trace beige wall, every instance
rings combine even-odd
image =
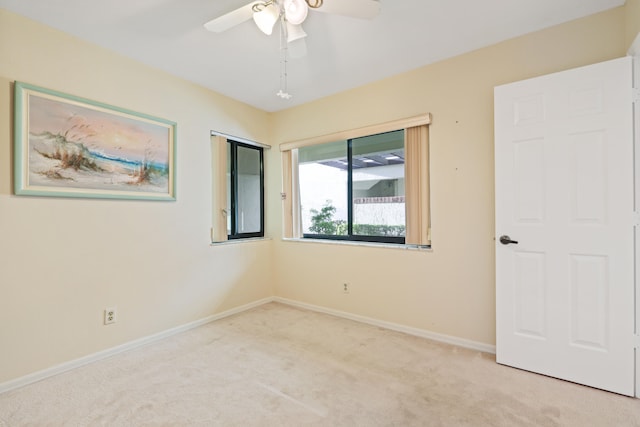
[[[210,209],[210,130],[214,129],[261,141],[267,140],[269,118],[267,114],[46,27],[0,9],[0,383],[39,370],[273,295],[271,242],[209,247]],[[14,79],[168,119],[177,121],[177,202],[37,198],[12,196],[12,175],[11,104]],[[102,309],[114,305],[120,310],[118,324],[102,327]]]
[[[427,252],[276,241],[276,291],[279,296],[487,344],[495,344],[493,132],[493,86],[619,57],[624,55],[624,9],[618,8],[610,11],[505,42],[274,115],[274,142],[294,140],[430,112],[434,115],[431,127],[432,252]],[[342,294],[341,285],[346,280],[352,285],[349,295]]]
[[[640,0],[626,0],[625,5],[625,47],[629,48],[636,38],[640,32]]]
[[[624,7],[513,40],[283,112],[269,115],[0,9],[0,383],[274,294],[280,296],[488,344],[494,344],[493,110],[492,91],[495,85],[622,56],[627,48],[625,22],[638,26],[637,20],[625,18]],[[273,241],[209,247],[211,169],[208,131],[213,129],[260,141],[278,143],[411,116],[431,111],[433,252],[426,252],[281,241],[280,154],[276,148],[266,155],[267,229]],[[15,197],[11,190],[11,155],[12,83],[15,79],[176,121],[178,126],[177,202],[157,202]],[[120,318],[116,325],[102,326],[102,309],[117,304]],[[343,295],[339,288],[345,280],[351,283],[351,294]]]

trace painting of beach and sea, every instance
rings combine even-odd
[[[15,191],[17,195],[175,200],[175,149],[176,123],[19,82],[15,82]]]

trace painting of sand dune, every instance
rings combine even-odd
[[[160,119],[17,82],[16,86],[16,194],[23,195],[124,198],[175,200],[174,186],[175,140],[175,123]]]

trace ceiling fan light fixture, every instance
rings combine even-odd
[[[290,43],[299,39],[303,38],[307,36],[306,32],[303,30],[302,25],[295,25],[288,21],[286,21],[287,38],[287,42]]]
[[[305,0],[309,7],[314,8],[320,8],[323,4],[323,0]]]
[[[277,7],[272,3],[265,6],[262,10],[253,13],[253,17],[254,21],[258,27],[263,33],[267,35],[271,35],[275,24],[279,17],[279,11]]]
[[[306,19],[308,12],[308,3],[304,0],[284,0],[283,7],[286,20],[292,24],[297,25],[301,24]]]

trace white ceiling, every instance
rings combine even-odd
[[[251,2],[247,0],[8,0],[0,0],[0,7],[25,16],[198,84],[266,111],[278,111],[368,83],[520,35],[622,5],[625,0],[381,0],[381,14],[373,20],[363,20],[311,11],[304,25],[307,36],[308,55],[304,58],[288,60],[288,90],[294,97],[286,101],[276,96],[280,86],[280,42],[277,30],[269,37],[260,32],[251,20],[220,34],[208,32],[203,27],[204,22]]]

